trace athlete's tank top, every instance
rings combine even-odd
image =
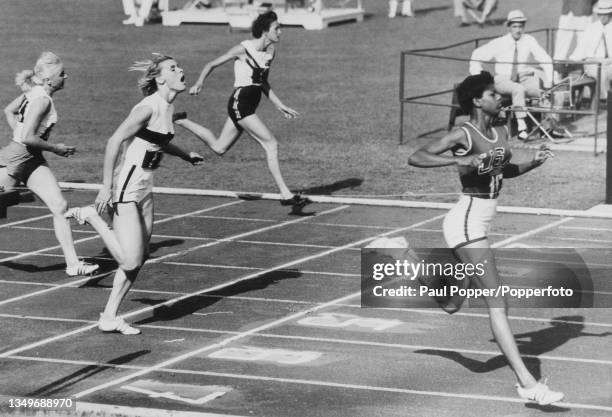
[[[505,126],[492,127],[493,137],[488,138],[470,122],[466,122],[460,128],[465,132],[468,144],[467,148],[459,147],[453,150],[454,155],[460,156],[477,155],[485,153],[485,157],[477,168],[469,166],[458,166],[463,193],[474,197],[490,199],[497,198],[502,187],[503,173],[504,166],[509,162],[512,155],[508,140],[508,132]]]
[[[240,43],[245,49],[245,55],[235,60],[234,65],[235,80],[234,87],[244,87],[252,85],[262,85],[267,79],[271,63],[273,59],[273,55],[265,51],[259,51],[254,48],[251,40],[247,40]]]
[[[17,121],[13,134],[13,141],[23,144],[24,136],[23,138],[24,132],[23,131],[24,121],[31,109],[31,103],[42,97],[46,97],[50,102],[50,108],[37,127],[35,133],[43,140],[48,140],[52,127],[57,121],[57,113],[52,99],[47,93],[42,86],[36,85],[30,91],[26,92],[18,110]]]
[[[172,121],[173,105],[165,101],[157,92],[146,97],[133,107],[132,111],[141,106],[149,106],[152,110],[152,114],[146,127],[144,127],[137,132],[134,138],[125,151],[124,164],[136,165],[144,169],[154,169],[158,167],[163,154],[162,148],[170,142],[174,136],[174,130]]]

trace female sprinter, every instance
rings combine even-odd
[[[20,95],[4,109],[6,119],[13,131],[13,139],[9,145],[0,150],[0,188],[11,189],[20,183],[24,184],[45,203],[53,215],[54,230],[63,252],[66,262],[66,272],[69,276],[90,275],[98,269],[98,265],[90,264],[78,259],[75,249],[69,221],[64,216],[68,205],[62,194],[60,188],[43,155],[43,151],[49,151],[66,158],[75,153],[75,147],[62,144],[53,144],[48,142],[51,129],[58,119],[52,97],[54,93],[62,89],[67,78],[61,58],[51,52],[43,52],[37,61],[33,70],[23,70],[17,74],[15,81],[24,93]]]
[[[408,160],[411,165],[425,168],[457,165],[463,190],[459,200],[446,216],[443,225],[445,239],[461,262],[468,264],[481,264],[485,266],[485,274],[480,278],[474,277],[475,283],[479,288],[496,289],[501,283],[487,236],[490,223],[496,211],[497,198],[502,185],[502,179],[519,176],[539,166],[553,154],[546,146],[537,151],[531,161],[516,163],[510,161],[512,156],[506,127],[493,127],[492,120],[500,110],[500,96],[494,92],[494,78],[487,72],[467,77],[458,87],[457,93],[462,110],[471,115],[470,121],[445,136],[418,149]],[[563,393],[551,391],[545,384],[536,381],[524,364],[511,331],[507,316],[507,300],[485,296],[493,334],[498,345],[508,361],[518,380],[517,389],[519,396],[526,399],[537,401],[541,406],[559,401],[564,397]],[[452,299],[453,305],[443,306],[446,311],[452,312],[459,309],[463,300]],[[442,155],[450,150],[453,155]]]
[[[268,82],[268,73],[275,53],[274,44],[280,41],[281,30],[276,13],[269,11],[258,16],[252,24],[252,32],[254,39],[243,41],[223,55],[205,65],[197,81],[190,89],[190,94],[196,95],[201,92],[204,81],[214,69],[230,61],[234,61],[235,88],[229,100],[227,109],[229,116],[218,139],[206,128],[187,119],[177,120],[176,123],[194,133],[216,153],[222,155],[232,147],[244,130],[261,145],[266,153],[268,168],[280,191],[282,205],[300,208],[310,203],[309,199],[298,194],[293,195],[285,183],[281,174],[278,158],[278,142],[273,134],[255,113],[263,92],[286,118],[292,118],[298,115],[296,111],[284,105],[271,88]]]
[[[113,287],[104,311],[100,316],[98,324],[99,329],[106,332],[115,331],[127,335],[139,334],[140,330],[129,325],[117,314],[120,304],[131,287],[140,269],[147,258],[153,223],[153,175],[165,152],[177,156],[195,165],[204,160],[195,152],[188,153],[170,142],[174,136],[173,121],[173,102],[177,95],[186,89],[183,71],[172,57],[156,54],[154,59],[134,63],[130,70],[143,71],[144,75],[139,81],[139,86],[145,96],[132,110],[128,116],[109,139],[106,148],[103,173],[103,185],[95,201],[96,205],[70,209],[65,216],[74,217],[80,224],[89,223],[100,235],[119,266],[114,278]],[[112,231],[99,215],[112,204],[113,226]],[[121,146],[125,144],[127,147],[119,159]]]

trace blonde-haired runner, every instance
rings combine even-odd
[[[55,144],[48,142],[51,131],[58,119],[52,97],[54,93],[64,88],[65,81],[67,77],[62,60],[53,52],[42,52],[33,69],[26,69],[16,74],[15,83],[23,92],[4,108],[5,118],[13,131],[13,137],[11,143],[0,150],[0,189],[10,190],[22,183],[39,197],[47,206],[53,215],[54,232],[63,252],[66,262],[66,272],[69,276],[90,275],[98,269],[98,265],[92,264],[79,260],[75,248],[70,224],[64,216],[68,206],[56,179],[43,155],[44,150],[65,157],[74,155],[76,147],[59,143]]]
[[[194,165],[204,160],[198,153],[185,151],[171,142],[174,136],[173,121],[173,103],[177,95],[186,89],[183,71],[172,57],[156,54],[152,60],[136,61],[130,69],[144,72],[137,85],[146,97],[135,105],[130,113],[108,140],[104,159],[103,184],[95,201],[95,205],[70,209],[66,215],[74,218],[81,224],[88,223],[98,232],[119,266],[115,274],[112,291],[98,323],[99,330],[110,332],[114,331],[127,335],[139,334],[140,330],[128,324],[117,315],[120,305],[133,284],[140,269],[148,257],[153,224],[153,177],[164,153],[177,156]],[[110,208],[113,215],[113,226],[112,231],[99,214]],[[126,148],[122,154],[121,149],[125,144]]]

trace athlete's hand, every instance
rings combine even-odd
[[[103,186],[100,190],[95,200],[95,206],[96,210],[99,214],[103,214],[107,207],[111,207],[111,192],[110,188]]]
[[[283,115],[286,119],[295,118],[299,113],[295,110],[286,106],[279,106],[278,109]]]
[[[190,152],[187,161],[189,162],[193,165],[200,165],[204,160],[204,158],[199,154],[195,152]]]
[[[487,155],[487,153],[480,153],[482,154],[475,155],[471,155],[457,158],[457,164],[461,166],[470,166],[476,168],[480,165]]]
[[[197,95],[201,92],[202,88],[202,83],[198,82],[192,86],[189,90],[189,94],[192,95]]]
[[[55,147],[53,151],[54,153],[60,156],[67,157],[72,155],[76,152],[76,148],[73,146],[66,145],[62,143],[60,143],[55,145]]]
[[[548,144],[543,144],[538,151],[537,150],[534,156],[534,161],[539,164],[540,164],[544,163],[547,159],[555,157],[551,150]]]

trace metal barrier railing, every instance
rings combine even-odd
[[[496,38],[500,36],[482,37],[439,47],[409,50],[401,52],[399,96],[400,108],[400,130],[399,141],[401,145],[404,141],[404,128],[405,106],[411,104],[456,108],[450,101],[446,104],[432,102],[425,99],[443,95],[452,94],[454,90],[454,86],[450,88],[425,94],[406,96],[406,76],[410,63],[409,57],[418,57],[470,63],[470,58],[466,58],[436,54],[434,53],[456,49],[463,46],[473,45],[472,51],[486,41]],[[555,60],[552,64],[592,65],[596,68],[594,80],[595,84],[591,98],[592,104],[590,110],[539,108],[531,107],[527,110],[539,113],[550,113],[589,116],[594,116],[594,154],[598,152],[597,145],[599,130],[598,116],[600,108],[600,92],[602,64],[597,61],[581,61]],[[531,34],[544,33],[546,49],[550,55],[553,45],[553,34],[557,29],[546,28],[525,32]],[[502,63],[512,64],[512,62],[486,61],[478,61],[484,64],[497,64]],[[540,65],[540,62],[521,62],[521,64],[532,65]],[[573,94],[572,88],[570,80],[570,94]],[[466,67],[465,76],[469,73]]]

